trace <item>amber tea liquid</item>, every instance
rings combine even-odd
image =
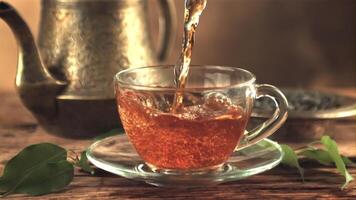
[[[204,105],[197,105],[186,107],[178,114],[169,112],[163,113],[142,99],[146,99],[140,94],[130,91],[119,90],[117,94],[117,99],[119,103],[119,110],[122,122],[126,133],[130,139],[138,153],[149,165],[159,169],[169,169],[186,170],[210,168],[216,168],[227,160],[234,149],[238,144],[245,130],[247,119],[240,107],[231,105],[216,110],[215,106]]]
[[[185,0],[185,5],[184,28],[184,33],[183,38],[182,51],[177,63],[175,66],[175,81],[177,89],[173,102],[172,111],[177,112],[182,107],[183,103],[183,95],[189,71],[189,67],[191,62],[192,53],[194,45],[195,40],[195,36],[196,30],[198,26],[200,17],[205,8],[207,4],[207,0]]]

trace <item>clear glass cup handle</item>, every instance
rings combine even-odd
[[[256,99],[263,97],[267,97],[272,99],[275,103],[276,107],[275,111],[271,117],[266,121],[257,127],[250,131],[246,132],[243,139],[243,143],[239,144],[239,146],[234,150],[236,151],[257,143],[263,139],[271,135],[282,126],[282,124],[286,121],[288,114],[288,102],[286,98],[281,91],[277,88],[271,85],[264,84],[256,86],[257,92]]]

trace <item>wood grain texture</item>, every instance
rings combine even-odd
[[[344,181],[342,177],[336,174],[335,168],[325,167],[312,163],[302,163],[306,170],[306,179],[303,184],[298,173],[295,169],[280,166],[269,171],[243,180],[206,188],[185,189],[165,188],[159,188],[113,175],[99,170],[95,177],[77,170],[75,173],[74,181],[63,191],[56,193],[38,197],[32,197],[24,195],[12,195],[7,197],[7,199],[117,199],[229,199],[356,199],[356,186],[355,182],[351,184],[347,190],[341,191],[339,188]],[[41,142],[51,142],[79,152],[85,149],[92,142],[89,140],[74,140],[61,138],[49,135],[41,129],[28,111],[23,107],[15,94],[11,93],[0,93],[1,100],[0,109],[0,171],[2,171],[4,163],[23,148],[28,145]],[[355,155],[355,147],[345,145],[343,150]],[[351,168],[350,173],[356,178],[356,168]],[[354,125],[353,130],[356,130]]]

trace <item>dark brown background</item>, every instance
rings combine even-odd
[[[350,0],[220,0],[209,0],[207,10],[204,14],[198,31],[197,40],[193,61],[196,64],[203,64],[226,65],[242,67],[252,71],[256,74],[259,82],[270,83],[280,86],[342,87],[356,86],[356,0]],[[0,21],[0,90],[13,90],[13,84],[17,59],[16,43],[10,31],[4,23]],[[37,35],[40,4],[40,0],[7,0],[17,8],[29,24],[35,35]],[[178,55],[181,41],[183,9],[183,0],[176,0],[177,7],[179,31],[177,35],[174,50],[166,63],[174,63]],[[147,0],[152,2],[151,11],[157,7],[154,0]],[[154,33],[157,27],[152,27]]]

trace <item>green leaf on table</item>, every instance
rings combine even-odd
[[[281,144],[281,147],[284,153],[284,155],[282,159],[282,164],[288,165],[288,166],[297,168],[304,182],[304,170],[300,165],[298,159],[298,157],[291,147],[287,146],[289,145]]]
[[[330,165],[334,162],[333,161],[328,152],[322,149],[307,149],[297,154],[300,155],[305,156],[306,158],[318,161],[320,164],[325,165]]]
[[[79,161],[74,164],[79,167],[84,171],[89,173],[93,175],[94,174],[94,170],[93,169],[90,165],[86,155],[86,151],[83,151],[81,154]]]
[[[315,160],[319,162],[320,164],[325,165],[330,165],[334,163],[334,161],[330,155],[329,152],[323,149],[307,149],[298,153],[298,155],[301,155],[309,159]],[[346,166],[355,166],[356,164],[348,158],[345,156],[340,155],[342,159]]]
[[[101,140],[105,138],[117,135],[124,133],[124,130],[121,128],[116,128],[118,129],[114,129],[105,133],[104,133],[93,138],[95,142],[96,141]]]
[[[346,168],[345,164],[341,156],[340,155],[336,142],[333,140],[328,136],[323,136],[321,139],[321,143],[324,145],[325,149],[329,154],[331,158],[335,164],[339,173],[343,175],[345,178],[345,182],[342,186],[341,189],[342,189],[346,188],[349,183],[353,180],[353,178],[349,173]]]
[[[67,161],[67,151],[64,149],[56,145],[47,143],[42,143],[29,146],[24,149],[6,163],[2,177],[0,179],[0,194],[4,196],[14,193],[23,193],[33,195],[41,195],[61,190],[72,181],[74,173],[73,165]]]

